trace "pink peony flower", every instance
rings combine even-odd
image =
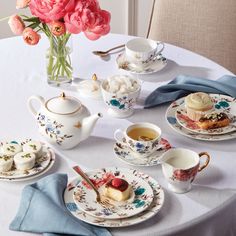
[[[30,0],[17,0],[16,3],[16,9],[20,9],[25,8],[29,5]]]
[[[29,4],[29,7],[31,11],[32,15],[34,15],[40,18],[42,21],[47,22],[47,23],[51,21],[58,20],[64,17],[66,13],[71,11],[76,3],[74,2],[79,0],[31,0]]]
[[[84,10],[82,18],[82,21],[85,23],[86,27],[86,31],[84,32],[86,37],[91,40],[96,40],[102,36],[108,34],[110,30],[110,13],[104,10],[100,10],[99,12],[91,12],[87,10]]]
[[[23,34],[23,38],[26,43],[30,45],[36,45],[39,41],[41,37],[40,35],[31,28],[28,27],[24,29]]]
[[[11,15],[13,16],[10,16],[8,23],[10,27],[10,28],[14,34],[19,35],[21,35],[23,32],[25,28],[25,25],[23,21],[20,16],[16,15]]]
[[[50,28],[51,31],[53,35],[57,36],[61,36],[61,35],[65,34],[66,30],[65,24],[62,22],[58,21],[54,21],[49,24]]]
[[[67,13],[64,18],[66,29],[71,33],[76,34],[80,33],[80,32],[85,30],[83,23],[81,19],[81,15],[80,12],[74,12],[72,13]]]

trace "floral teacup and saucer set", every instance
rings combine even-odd
[[[125,51],[121,54],[119,54],[116,60],[117,64],[119,68],[131,73],[136,74],[150,74],[159,71],[165,67],[167,63],[167,60],[161,54],[164,49],[164,43],[160,42],[157,42],[153,40],[141,38],[137,38],[131,40],[126,43],[125,47]]]

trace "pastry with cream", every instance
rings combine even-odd
[[[131,191],[131,187],[127,181],[123,179],[119,178],[114,178],[107,182],[104,189],[104,195],[107,197],[116,201],[124,201],[130,198]]]
[[[13,156],[22,151],[22,146],[18,144],[14,143],[6,143],[8,144],[3,144],[1,147],[1,153],[8,156]]]
[[[202,92],[199,92],[190,94],[186,97],[185,98],[185,105],[187,112],[187,116],[191,119],[195,121],[199,121],[200,118],[212,111],[213,107],[213,102],[211,98],[208,94]]]
[[[16,169],[21,170],[23,171],[28,170],[33,168],[35,164],[36,157],[34,153],[26,152],[19,152],[21,153],[17,153],[14,157],[14,161]]]
[[[222,113],[214,113],[206,114],[205,116],[201,117],[197,123],[200,128],[205,130],[210,129],[214,129],[228,126],[230,124],[230,120],[229,118],[225,113],[221,112]]]
[[[11,156],[4,155],[0,155],[0,172],[5,172],[9,171],[12,167],[13,161],[13,157]]]
[[[26,143],[23,146],[23,151],[26,152],[34,153],[36,157],[36,158],[40,158],[41,157],[43,153],[42,148],[42,144],[38,141],[30,141]]]

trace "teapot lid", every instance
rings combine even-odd
[[[70,96],[66,96],[64,92],[59,96],[55,97],[54,97],[48,100],[45,104],[46,109],[51,112],[56,114],[63,115],[67,115],[75,113],[82,107],[81,102],[77,99],[73,97]]]

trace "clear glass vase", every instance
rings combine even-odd
[[[58,37],[51,35],[49,38],[50,42],[50,46],[47,51],[46,57],[47,61],[47,78],[48,84],[56,86],[59,86],[63,84],[67,84],[72,82],[72,78],[73,70],[71,59],[72,45],[70,37],[70,34],[66,34]]]

